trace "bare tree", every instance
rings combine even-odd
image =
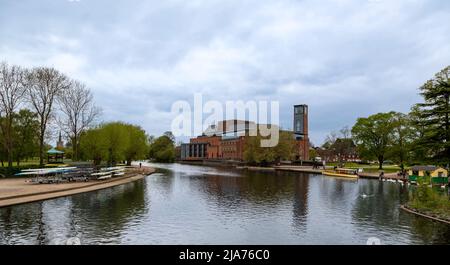
[[[334,132],[332,132],[328,135],[326,136],[325,141],[323,145],[323,147],[328,148],[335,142],[338,137],[337,133],[333,131]]]
[[[66,76],[53,68],[41,67],[32,69],[28,76],[28,83],[27,87],[29,100],[34,110],[37,114],[40,122],[39,135],[39,151],[40,165],[44,165],[44,143],[47,127],[50,121],[52,120],[54,111],[54,104],[56,100],[68,87],[70,83]]]
[[[340,133],[343,139],[350,139],[351,137],[351,130],[348,126],[344,126],[340,131]]]
[[[68,89],[59,97],[60,109],[63,115],[59,120],[60,127],[71,140],[73,153],[73,160],[78,160],[78,155],[79,139],[82,132],[89,128],[100,114],[100,109],[95,106],[93,100],[93,96],[91,92],[84,84],[77,81],[72,81]]]
[[[351,131],[348,126],[344,126],[338,133],[332,131],[326,138],[325,142],[322,147],[326,150],[327,156],[332,160],[336,159],[341,168],[347,160],[349,156],[356,152],[356,147],[352,139]]]
[[[6,63],[0,63],[0,106],[1,132],[4,139],[3,143],[8,156],[8,167],[12,167],[14,142],[13,131],[13,124],[14,114],[23,102],[26,90],[25,87],[25,71],[20,67],[14,65],[10,66]]]

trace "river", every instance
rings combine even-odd
[[[382,244],[450,244],[450,226],[414,216],[399,209],[399,205],[407,200],[408,188],[399,184],[362,179],[354,181],[312,174],[250,172],[202,166],[175,164],[149,164],[157,169],[157,173],[135,182],[98,191],[0,209],[0,244],[64,244],[70,237],[78,237],[82,244],[365,244],[369,238],[378,238]]]

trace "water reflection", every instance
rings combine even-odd
[[[82,194],[74,197],[72,201],[73,205],[74,218],[76,226],[74,231],[79,231],[82,237],[82,242],[97,241],[104,243],[120,243],[121,232],[128,226],[136,225],[137,221],[148,212],[146,197],[146,184],[144,180],[121,186],[92,193]],[[83,231],[79,228],[90,227],[89,239],[83,239]]]
[[[117,239],[124,227],[138,219],[135,218],[147,214],[146,189],[145,179],[144,180],[108,189],[40,202],[21,205],[0,209],[0,244],[64,244],[67,239],[75,236],[81,238],[84,243],[94,242],[103,243],[121,243]]]
[[[351,181],[323,176],[293,173],[251,172],[209,167],[174,164],[151,164],[159,171],[143,180],[104,190],[68,197],[0,209],[0,244],[63,244],[68,237],[80,237],[83,244],[365,244],[369,237],[378,237],[386,244],[450,244],[450,227],[408,214],[399,210],[399,205],[407,200],[408,188],[397,184],[366,180]]]
[[[411,223],[412,229],[414,230],[413,239],[417,241],[423,242],[425,244],[449,244],[450,232],[450,225],[444,226],[438,223],[431,222],[431,224],[428,220],[421,218],[414,218]]]
[[[294,227],[303,232],[305,232],[307,227],[308,205],[309,178],[310,177],[305,174],[301,176],[294,178],[294,191],[295,189],[293,204],[293,223]]]

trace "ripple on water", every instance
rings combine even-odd
[[[0,209],[0,244],[61,244],[70,237],[78,236],[84,244],[366,244],[368,237],[379,237],[384,244],[450,244],[450,227],[423,220],[399,211],[398,207],[408,194],[393,183],[382,183],[372,180],[347,181],[322,176],[292,173],[266,173],[226,170],[207,167],[172,164],[150,164],[162,169],[140,181],[117,187],[68,197]],[[366,194],[372,196],[363,198],[360,194]]]

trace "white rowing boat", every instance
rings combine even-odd
[[[92,173],[91,176],[102,176],[111,175],[112,173],[112,171],[107,171],[109,172],[104,172]]]
[[[37,175],[43,175],[54,174],[70,172],[71,171],[77,169],[76,167],[67,167],[63,168],[45,168],[33,169],[29,169],[21,170],[23,171],[14,175],[18,176],[22,176]]]
[[[99,180],[103,180],[108,179],[112,177],[110,173],[109,175],[104,175],[100,177],[96,178]]]
[[[103,168],[99,170],[101,171],[110,171],[121,170],[125,170],[125,167],[106,167],[108,168]]]

